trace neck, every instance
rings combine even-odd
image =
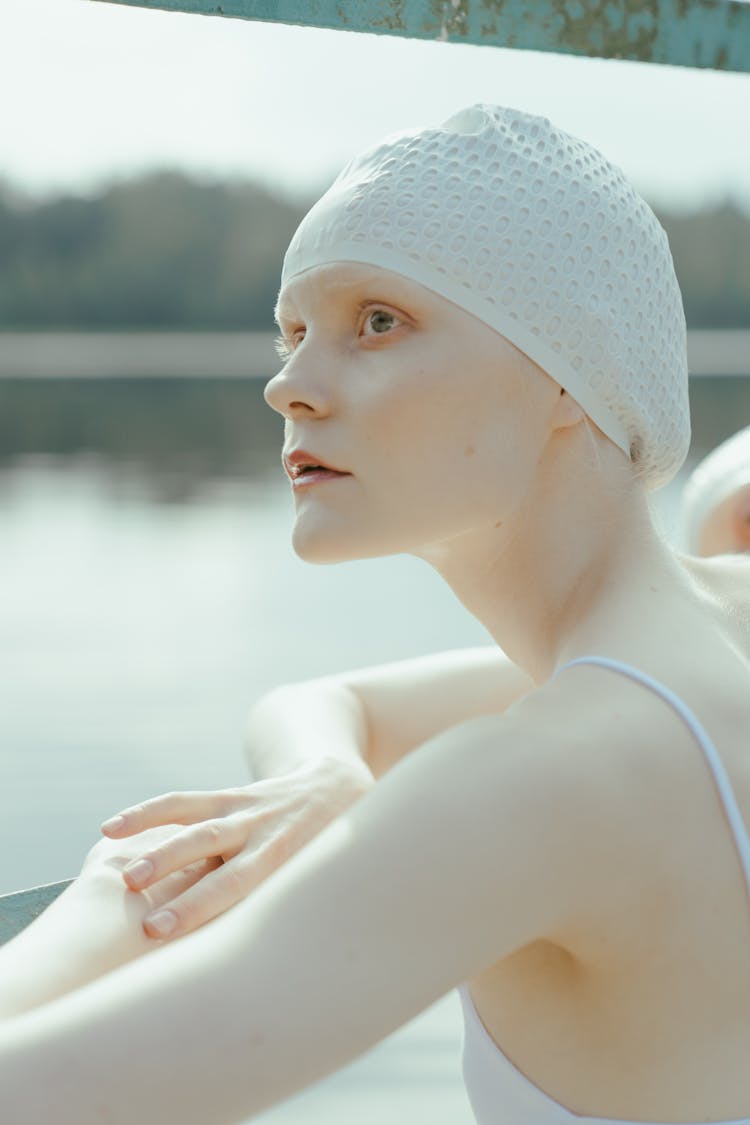
[[[616,451],[607,454],[601,471],[569,474],[558,464],[553,472],[545,472],[543,463],[513,515],[500,527],[476,527],[454,538],[433,544],[418,553],[442,575],[462,603],[483,625],[506,654],[538,683],[546,681],[562,663],[586,652],[614,653],[619,640],[633,635],[633,624],[644,612],[651,617],[679,585],[680,566],[652,522],[645,493]]]

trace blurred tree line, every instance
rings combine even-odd
[[[177,173],[165,172],[110,186],[92,198],[62,197],[44,201],[23,198],[0,184],[0,328],[153,328],[270,329],[282,258],[290,237],[306,208],[250,183],[207,185]],[[721,206],[687,215],[658,214],[669,235],[690,327],[750,327],[750,215],[728,201]]]
[[[281,260],[290,238],[305,209],[251,184],[206,185],[169,171],[114,185],[92,198],[62,197],[44,201],[27,200],[0,186],[0,328],[153,328],[272,329],[272,310],[278,290]]]

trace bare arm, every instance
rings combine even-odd
[[[29,1125],[53,1117],[61,1125],[93,1125],[105,1119],[115,1125],[138,1119],[140,1125],[230,1123],[258,1113],[348,1062],[416,1014],[457,983],[541,936],[564,945],[566,932],[577,931],[593,909],[631,908],[636,893],[625,878],[611,879],[626,839],[632,847],[632,824],[623,825],[611,782],[606,782],[605,742],[587,727],[591,752],[582,754],[582,730],[551,715],[537,725],[501,719],[478,720],[446,732],[415,753],[248,898],[209,927],[107,977],[76,994],[8,1023],[0,1036],[0,1088],[14,1125]],[[577,769],[570,770],[569,754],[578,753]]]
[[[167,794],[126,811],[118,827],[104,827],[109,836],[127,836],[161,824],[179,823],[191,826],[156,848],[144,850],[147,871],[130,867],[124,873],[129,888],[143,891],[191,862],[219,856],[224,865],[170,903],[170,931],[157,931],[149,915],[144,924],[150,937],[181,936],[238,902],[365,793],[401,759],[442,731],[478,716],[498,715],[533,687],[532,681],[493,646],[448,652],[281,687],[260,700],[250,715],[246,740],[247,757],[255,782],[248,786],[212,793]]]
[[[0,1021],[16,1016],[55,999],[156,948],[143,931],[141,923],[145,914],[168,903],[201,880],[217,865],[216,861],[201,861],[166,878],[143,895],[131,894],[124,885],[121,876],[122,868],[134,855],[174,834],[174,826],[151,830],[143,837],[117,842],[101,840],[88,854],[78,877],[40,914],[11,940],[0,946]]]
[[[502,713],[536,685],[495,646],[450,651],[367,668],[281,687],[263,697],[250,713],[245,739],[245,755],[254,777],[263,778],[288,772],[311,760],[333,754],[355,765],[363,761],[376,779],[414,749],[447,728],[480,716]]]

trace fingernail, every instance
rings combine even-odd
[[[177,921],[176,915],[171,911],[167,910],[163,910],[145,919],[145,924],[157,932],[158,937],[167,937],[175,928]]]
[[[118,814],[101,823],[101,829],[104,831],[115,831],[120,829],[124,825],[125,821],[124,816]]]
[[[142,883],[153,875],[154,869],[152,862],[146,859],[140,859],[129,864],[123,869],[126,876],[132,881],[138,883]]]

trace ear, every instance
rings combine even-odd
[[[740,489],[735,495],[731,510],[731,519],[732,533],[736,551],[750,551],[750,484]]]
[[[578,403],[562,386],[553,413],[552,422],[553,428],[560,429],[572,427],[583,421],[586,413]]]

